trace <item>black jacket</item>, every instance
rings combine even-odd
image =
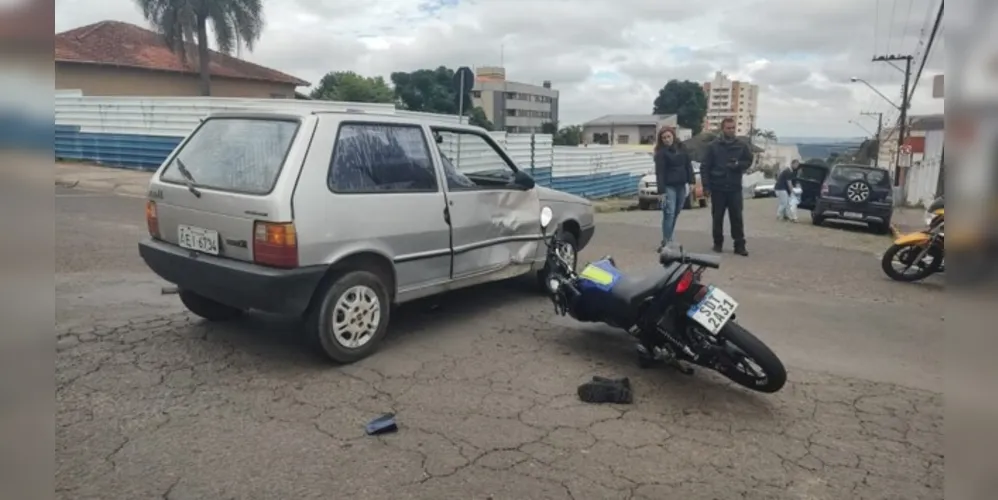
[[[654,152],[654,157],[656,180],[658,186],[680,186],[694,183],[694,174],[690,157],[684,146],[680,144],[669,147],[663,147]]]
[[[703,161],[701,165],[701,177],[704,189],[708,191],[742,191],[742,175],[752,166],[753,158],[751,147],[745,142],[738,139],[727,140],[723,138],[718,138],[709,144]]]

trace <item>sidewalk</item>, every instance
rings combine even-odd
[[[55,185],[60,187],[73,188],[90,191],[109,192],[126,196],[145,197],[148,192],[148,185],[153,172],[118,168],[112,168],[83,163],[67,162],[55,162]]]
[[[109,192],[125,196],[146,197],[148,192],[148,185],[153,172],[120,168],[104,167],[86,163],[68,162],[55,162],[55,185],[66,188],[74,188],[88,191]],[[594,212],[599,213],[616,212],[631,210],[637,206],[636,199],[631,198],[594,200]]]

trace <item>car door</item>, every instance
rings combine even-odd
[[[486,134],[466,130],[432,126],[431,131],[437,146],[436,151],[443,170],[446,200],[451,229],[452,267],[451,278],[456,279],[498,273],[503,276],[515,274],[529,265],[537,250],[541,236],[539,218],[540,204],[536,189],[527,189],[514,183],[513,179],[517,169],[506,153]]]
[[[802,191],[801,199],[798,207],[807,210],[813,210],[820,195],[821,190],[821,186],[827,177],[829,168],[824,165],[816,164],[802,163],[794,178],[801,187]]]
[[[295,210],[297,219],[307,218],[317,234],[302,251],[310,254],[319,253],[324,262],[332,263],[353,254],[375,251],[393,260],[399,298],[424,287],[449,281],[451,260],[450,243],[450,228],[444,216],[445,204],[442,183],[438,178],[425,128],[419,124],[398,123],[382,118],[353,118],[342,120],[335,116],[324,116],[312,145],[313,151],[322,151],[324,158],[309,159],[324,162],[323,168],[306,169],[308,172],[321,171],[326,178],[303,177],[299,179]],[[318,204],[306,198],[322,200]]]

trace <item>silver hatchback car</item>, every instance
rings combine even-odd
[[[180,299],[191,312],[210,321],[230,320],[250,309],[306,317],[307,336],[328,358],[347,364],[372,354],[386,333],[392,305],[459,288],[543,271],[545,250],[539,219],[542,206],[551,206],[566,243],[559,251],[573,263],[594,234],[593,208],[589,200],[536,185],[530,175],[519,169],[502,147],[480,128],[461,125],[443,125],[395,115],[298,110],[215,114],[206,118],[171,154],[151,179],[146,214],[150,237],[138,244],[141,257],[157,275],[178,286]]]

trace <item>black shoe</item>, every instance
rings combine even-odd
[[[578,396],[582,401],[590,403],[605,403],[628,404],[633,403],[633,398],[631,390],[622,383],[607,381],[594,381],[580,385],[577,390]]]
[[[734,253],[738,255],[747,257],[749,254],[747,250],[744,246],[739,246],[735,248]]]
[[[716,253],[721,253],[723,252],[723,248],[722,244],[714,244],[712,248],[712,251]]]

